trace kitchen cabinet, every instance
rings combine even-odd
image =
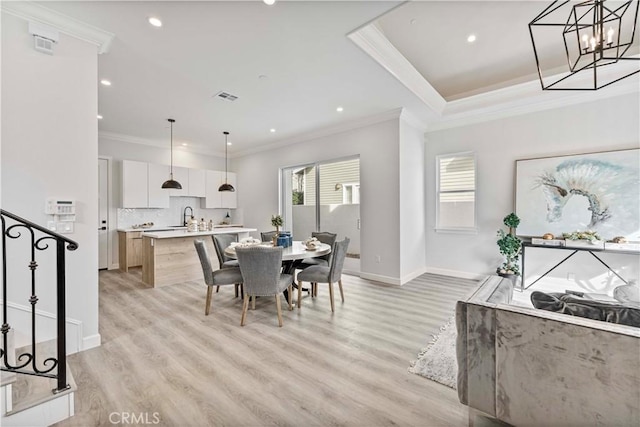
[[[173,179],[177,181],[182,185],[182,189],[173,189],[169,190],[169,196],[188,196],[190,187],[189,182],[189,173],[190,169],[185,167],[173,167]]]
[[[188,179],[189,185],[188,196],[195,197],[206,197],[206,171],[201,169],[194,169],[188,168]]]
[[[162,183],[169,179],[170,173],[170,167],[166,165],[148,164],[148,203],[147,207],[152,208],[169,208],[170,206],[169,194],[170,190],[162,188]]]
[[[221,171],[206,171],[205,176],[205,197],[201,203],[201,208],[226,208],[235,209],[237,206],[237,199],[236,174],[232,172],[228,172],[228,183],[232,185],[236,188],[236,192],[219,192],[218,189],[225,181],[225,172]]]
[[[123,160],[122,167],[122,208],[169,208],[169,190],[161,188],[163,182],[169,179],[169,166],[152,164],[137,161]]]
[[[118,231],[119,243],[119,269],[127,273],[129,268],[134,267],[142,266],[143,257],[142,244],[142,232],[140,231],[128,232]]]
[[[147,163],[135,161],[123,160],[122,165],[122,208],[136,208],[148,206],[148,170]]]

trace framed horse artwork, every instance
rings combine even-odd
[[[532,237],[550,233],[560,237],[563,232],[594,230],[606,240],[623,235],[628,241],[640,241],[640,149],[623,150],[519,160],[516,161],[516,203],[515,210],[521,221],[517,230],[519,235]]]

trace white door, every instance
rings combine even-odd
[[[108,190],[109,186],[108,159],[99,159],[99,191],[98,200],[99,208],[98,213],[99,263],[99,269],[108,269],[108,264],[109,244],[108,240],[109,226],[109,219],[108,212],[109,208],[108,203]]]

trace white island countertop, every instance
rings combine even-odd
[[[234,234],[247,233],[257,231],[255,228],[233,227],[228,227],[226,228],[216,228],[211,231],[206,231],[190,232],[184,229],[160,231],[144,231],[141,236],[158,239],[178,238],[183,237],[204,236],[208,236],[216,234]]]

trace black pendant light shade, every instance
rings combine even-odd
[[[162,189],[182,189],[181,184],[173,179],[173,169],[172,171],[173,165],[173,133],[172,128],[175,121],[174,119],[166,119],[170,122],[171,134],[171,158],[170,175],[170,179],[166,181],[162,184]]]
[[[218,189],[219,192],[235,192],[235,188],[231,185],[228,182],[228,177],[227,164],[228,160],[227,151],[228,143],[227,139],[229,134],[230,133],[226,131],[222,133],[225,135],[225,183],[221,185]]]

